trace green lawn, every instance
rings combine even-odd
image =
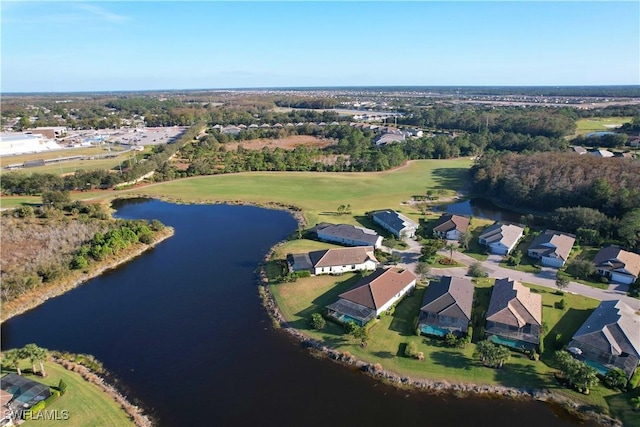
[[[621,125],[630,121],[631,123],[632,117],[596,117],[592,118],[586,118],[577,120],[577,129],[576,133],[580,135],[592,132],[601,131],[610,131],[615,128],[610,127],[616,125]]]
[[[4,167],[11,164],[16,164],[23,163],[27,161],[38,160],[42,159],[47,160],[55,159],[64,157],[79,156],[91,156],[108,154],[110,152],[102,147],[95,146],[91,147],[82,147],[36,153],[25,154],[10,156],[0,156],[0,167]],[[123,146],[112,146],[112,152],[120,151],[124,151]]]
[[[503,369],[492,369],[481,366],[473,356],[475,343],[464,349],[450,349],[439,340],[415,336],[414,323],[423,298],[424,288],[419,288],[410,296],[401,301],[392,315],[382,317],[370,330],[370,339],[365,349],[344,334],[340,326],[329,321],[323,331],[312,330],[309,325],[310,314],[322,311],[324,307],[337,299],[338,295],[351,287],[361,276],[345,275],[338,278],[334,276],[322,276],[300,279],[296,282],[270,286],[271,290],[283,314],[292,326],[331,347],[342,351],[346,351],[367,362],[380,364],[383,368],[403,375],[456,382],[491,384],[519,387],[549,388],[576,400],[608,410],[608,402],[617,393],[602,386],[594,387],[588,396],[560,387],[553,377],[553,354],[556,349],[556,335],[560,335],[558,346],[565,345],[599,302],[595,300],[572,294],[558,295],[553,291],[543,287],[527,284],[532,290],[542,296],[543,319],[549,331],[544,338],[545,350],[538,363],[521,354],[513,351],[510,360]],[[493,279],[481,279],[476,281],[476,288],[474,308],[474,343],[481,338],[481,327],[489,302]],[[414,342],[425,355],[424,362],[404,357],[404,348],[408,342]],[[559,309],[556,304],[562,299],[566,300],[566,309]],[[614,399],[622,409],[614,411],[618,415],[626,410],[624,404]]]
[[[24,422],[24,427],[36,426],[40,427],[57,426],[130,426],[134,425],[122,408],[110,397],[96,386],[87,382],[78,374],[67,370],[56,363],[46,362],[45,369],[47,373],[47,377],[34,376],[23,374],[27,377],[44,384],[57,387],[61,378],[67,385],[67,392],[54,401],[45,409],[61,411],[66,410],[69,415],[69,420],[48,420],[40,419]],[[30,369],[30,363],[25,360],[22,367]]]
[[[359,224],[358,220],[366,211],[388,208],[395,209],[415,219],[421,217],[418,211],[400,204],[415,195],[422,195],[429,189],[442,189],[452,194],[465,183],[472,161],[466,158],[447,160],[419,160],[397,170],[382,172],[347,173],[291,172],[256,172],[200,177],[178,180],[138,189],[126,190],[121,192],[147,195],[193,202],[206,201],[238,201],[265,204],[275,202],[295,205],[302,209],[310,226],[320,222],[342,222]],[[353,215],[336,215],[337,206],[351,204]]]

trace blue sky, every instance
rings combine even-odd
[[[640,1],[608,2],[479,2],[416,2],[209,2],[15,2],[2,0],[1,92],[74,91],[313,86],[413,85],[585,85],[640,84]]]

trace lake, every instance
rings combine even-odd
[[[153,200],[133,200],[116,203],[118,217],[156,219],[175,227],[175,235],[134,260],[28,312],[2,324],[2,349],[17,347],[32,342],[47,348],[95,355],[116,378],[132,400],[139,400],[160,426],[355,426],[418,425],[441,426],[572,426],[576,423],[543,403],[477,398],[460,399],[399,390],[375,381],[354,369],[315,358],[283,332],[274,329],[261,304],[256,287],[255,268],[270,247],[296,230],[297,224],[289,213],[246,206],[208,205],[176,205]]]
[[[438,207],[438,209],[445,212],[454,214],[471,216],[498,221],[515,222],[519,223],[522,214],[504,209],[498,207],[491,202],[483,199],[475,198]]]

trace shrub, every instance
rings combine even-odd
[[[310,271],[306,270],[301,270],[303,271],[298,271],[295,273],[298,278],[301,278],[310,277],[311,275]]]
[[[556,308],[561,309],[559,310],[564,310],[566,307],[566,300],[564,298],[555,303]]]
[[[84,256],[80,255],[76,255],[72,260],[70,266],[70,268],[75,270],[82,269],[86,268],[88,265],[88,261]]]
[[[317,330],[321,330],[325,328],[326,324],[326,322],[322,315],[319,313],[313,313],[311,317],[310,323],[312,328]]]
[[[416,346],[415,342],[411,341],[412,342],[407,343],[405,348],[404,353],[406,357],[415,358],[417,358],[418,354],[417,344]]]
[[[457,338],[453,333],[449,332],[444,337],[445,344],[450,347],[456,347],[457,343]]]
[[[42,410],[45,409],[46,405],[45,401],[40,401],[34,405],[30,408],[30,410],[24,412],[24,418],[27,420],[31,419],[32,417]]]
[[[488,277],[488,273],[485,267],[480,262],[476,261],[468,268],[468,273],[470,276],[478,278],[483,277]]]
[[[556,350],[560,350],[564,347],[564,343],[562,338],[562,334],[558,333],[556,333],[554,341]]]
[[[65,394],[67,389],[67,385],[62,378],[59,382],[58,387],[59,392],[60,390],[60,395],[64,395]]]
[[[614,368],[608,372],[604,377],[604,383],[610,388],[615,389],[619,389],[620,391],[624,391],[627,383],[627,378],[626,373],[622,370],[618,368]]]

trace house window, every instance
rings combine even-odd
[[[351,269],[355,269],[356,267],[357,266],[353,265],[352,264]]]

